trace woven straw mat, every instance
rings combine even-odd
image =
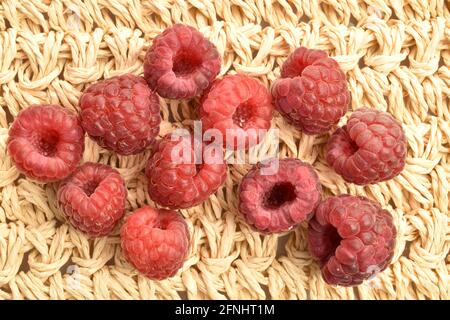
[[[450,4],[445,0],[295,0],[267,1],[217,0],[159,1],[119,0],[0,0],[0,299],[316,299],[449,299],[450,243],[449,213],[450,167]],[[397,243],[392,264],[377,277],[355,288],[333,287],[325,284],[307,249],[305,223],[291,232],[280,235],[263,236],[253,231],[237,216],[236,201],[237,185],[251,165],[230,165],[226,185],[201,205],[181,212],[187,220],[191,233],[191,246],[188,259],[176,277],[162,281],[151,281],[140,275],[124,260],[119,244],[118,229],[110,236],[92,240],[67,225],[55,205],[55,184],[42,185],[29,181],[15,169],[5,149],[9,126],[20,110],[35,103],[57,103],[76,112],[81,92],[86,86],[101,79],[129,72],[143,74],[142,61],[146,50],[153,38],[168,26],[180,21],[196,27],[216,45],[223,58],[221,75],[238,72],[257,77],[269,87],[279,74],[280,66],[290,52],[300,45],[325,50],[336,59],[347,74],[352,99],[349,111],[340,124],[345,123],[352,110],[365,106],[389,112],[402,123],[408,140],[407,164],[403,172],[393,180],[365,187],[345,183],[324,161],[324,145],[330,135],[307,136],[293,129],[277,113],[271,126],[280,130],[280,158],[295,157],[313,164],[325,189],[325,196],[347,193],[369,197],[391,212],[398,230]],[[153,205],[146,192],[146,180],[143,170],[150,152],[134,156],[122,157],[104,150],[87,138],[84,160],[108,164],[117,168],[126,180],[128,191],[127,212],[147,204]],[[196,118],[195,101],[163,101],[161,106],[163,118],[160,136],[178,127],[191,127]]]

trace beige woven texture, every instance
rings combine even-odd
[[[449,195],[450,185],[450,6],[447,0],[294,0],[268,1],[217,0],[213,1],[65,0],[0,0],[0,299],[7,299],[284,299],[449,299],[450,235]],[[223,57],[222,74],[240,72],[257,77],[269,86],[279,74],[280,66],[288,54],[301,45],[325,50],[338,61],[347,75],[352,98],[350,110],[365,106],[388,111],[402,122],[408,141],[407,165],[401,175],[390,181],[365,187],[347,184],[325,164],[323,153],[328,136],[305,136],[293,129],[277,114],[272,126],[280,129],[280,157],[296,157],[313,164],[328,195],[346,193],[373,198],[391,212],[398,230],[397,244],[392,264],[377,277],[355,288],[333,287],[325,284],[307,249],[305,224],[284,235],[262,236],[250,230],[236,213],[236,187],[250,165],[230,165],[228,178],[223,188],[202,205],[182,212],[191,229],[191,247],[188,259],[176,277],[158,282],[141,277],[122,257],[117,229],[112,236],[91,240],[67,225],[55,206],[55,184],[41,185],[27,180],[17,172],[5,150],[9,125],[20,110],[34,103],[58,103],[75,112],[82,89],[94,81],[129,72],[141,74],[144,54],[152,39],[168,26],[178,21],[195,26],[215,44]],[[152,203],[146,192],[146,181],[143,171],[149,153],[123,158],[102,149],[87,138],[84,159],[116,166],[126,180],[128,191],[127,211]],[[161,135],[179,127],[191,127],[196,115],[193,106],[195,101],[175,101],[163,100]]]

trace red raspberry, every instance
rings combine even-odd
[[[314,259],[318,261],[325,281],[330,284],[345,286],[351,286],[358,285],[375,274],[384,270],[391,261],[395,244],[396,231],[392,217],[388,211],[382,209],[379,204],[366,198],[347,195],[341,195],[329,198],[318,206],[314,217],[309,224],[309,249]]]
[[[213,144],[201,146],[204,150],[202,158],[197,160],[197,155],[194,148],[195,144],[191,136],[172,137],[169,133],[155,145],[154,152],[148,162],[146,169],[146,174],[148,178],[148,191],[151,199],[161,205],[172,209],[193,207],[204,201],[222,185],[226,179],[227,167],[223,158],[223,150],[217,151],[217,147]],[[183,152],[183,159],[179,156]]]
[[[263,136],[259,134],[258,130],[262,129],[266,130],[270,128],[274,108],[272,104],[272,98],[270,93],[264,85],[257,80],[244,75],[228,75],[220,80],[216,80],[208,91],[202,98],[200,110],[200,117],[204,131],[213,128],[219,130],[224,138],[224,145],[231,149],[236,149],[239,141],[245,142],[245,147],[250,147],[259,143]],[[226,141],[230,139],[228,146]]]
[[[220,56],[215,46],[209,41],[199,31],[189,26],[180,24],[176,24],[172,27],[167,29],[153,40],[153,44],[149,49],[146,54],[144,62],[144,76],[151,88],[164,98],[178,99],[183,98],[191,98],[199,94],[208,87],[220,71],[221,63]]]
[[[285,118],[289,122],[307,134],[320,134],[329,131],[332,126],[338,123],[339,119],[346,113],[350,98],[345,75],[336,61],[328,57],[324,51],[308,49],[304,47],[300,47],[293,52],[282,66],[281,75],[281,79],[276,80],[273,86],[272,91],[275,104],[278,110]]]
[[[93,237],[108,235],[114,228],[124,214],[126,202],[127,192],[124,179],[121,176],[118,171],[106,165],[87,162],[80,166],[76,172],[62,183],[58,190],[57,195],[59,207],[73,227]]]
[[[127,218],[121,230],[121,244],[124,255],[129,262],[140,272],[151,279],[160,280],[174,276],[178,270],[182,267],[184,260],[186,259],[189,247],[189,231],[186,223],[179,213],[174,211],[162,209],[157,209],[147,206],[138,209]]]
[[[252,168],[243,178],[239,188],[239,211],[244,217],[249,225],[253,226],[258,231],[269,234],[279,232],[287,231],[311,216],[321,199],[321,186],[318,176],[312,166],[297,159],[288,158],[281,160],[275,159],[270,162],[265,164],[259,163]],[[276,165],[277,160],[279,164],[278,170],[271,175],[269,171],[263,172]]]
[[[82,157],[84,149],[84,132],[80,124],[78,117],[57,105],[46,105],[44,104],[31,106],[21,111],[16,118],[9,131],[9,137],[7,143],[8,152],[15,164],[18,170],[24,174],[29,178],[41,182],[54,182],[65,178],[73,172],[77,167]]]
[[[334,132],[328,142],[326,150],[326,158],[329,165],[348,182],[363,185],[375,183],[390,179],[398,175],[403,169],[405,165],[406,151],[406,139],[401,125],[388,113],[372,109],[361,108],[354,112],[349,119],[346,125]]]
[[[82,125],[91,138],[101,146],[122,155],[128,155],[137,154],[143,151],[152,143],[159,132],[160,116],[159,97],[149,89],[144,79],[132,74],[126,74],[101,81],[92,85],[85,90],[80,100]]]

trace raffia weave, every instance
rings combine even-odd
[[[450,185],[450,6],[448,0],[261,0],[255,1],[229,0],[202,1],[76,0],[0,0],[0,299],[177,299],[181,297],[201,299],[307,299],[449,299],[450,261],[449,195]],[[322,280],[317,266],[311,259],[305,243],[305,224],[282,236],[262,236],[250,230],[236,215],[236,187],[249,165],[231,165],[225,186],[202,205],[182,212],[187,219],[192,234],[190,256],[180,273],[174,278],[159,282],[151,281],[137,274],[123,259],[116,230],[113,236],[92,240],[69,227],[55,207],[55,185],[38,185],[20,176],[4,150],[9,125],[20,110],[33,103],[57,103],[75,111],[80,93],[89,83],[126,72],[142,73],[142,59],[151,39],[174,22],[183,22],[195,26],[216,44],[223,57],[222,74],[240,72],[257,77],[269,86],[279,74],[279,66],[296,46],[302,45],[327,50],[347,73],[352,96],[351,109],[366,106],[388,111],[403,123],[408,140],[408,156],[406,168],[400,176],[388,182],[366,187],[347,184],[324,163],[323,148],[328,136],[310,137],[297,132],[277,115],[272,125],[280,129],[280,157],[297,157],[313,164],[317,170],[327,195],[345,193],[367,196],[378,201],[393,214],[398,231],[397,244],[392,265],[378,277],[354,289],[328,286]],[[146,181],[143,171],[148,153],[130,157],[119,157],[100,148],[87,138],[84,159],[118,167],[128,186],[128,211],[151,202],[146,192]],[[192,102],[163,101],[161,135],[177,127],[189,127],[196,118]]]

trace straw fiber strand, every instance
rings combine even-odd
[[[449,211],[450,169],[450,6],[447,0],[282,0],[278,1],[200,0],[177,1],[103,0],[0,0],[0,299],[226,299],[449,299],[450,245]],[[336,59],[347,74],[351,95],[351,111],[363,106],[387,111],[403,123],[408,142],[407,164],[404,171],[393,180],[365,187],[348,184],[325,164],[323,151],[328,135],[306,136],[293,129],[277,114],[272,127],[280,129],[280,157],[296,157],[313,164],[328,195],[344,193],[366,196],[377,201],[393,215],[398,234],[393,263],[377,277],[354,289],[326,285],[307,250],[305,224],[285,235],[262,236],[250,230],[236,213],[236,192],[238,183],[251,165],[230,165],[226,185],[199,207],[181,211],[191,230],[191,247],[188,259],[177,276],[160,282],[149,280],[139,275],[122,257],[117,229],[113,236],[92,240],[67,225],[55,206],[56,184],[41,185],[28,180],[18,173],[7,154],[5,146],[9,127],[20,110],[34,103],[57,103],[75,112],[82,89],[94,81],[129,72],[141,74],[145,50],[155,36],[168,26],[181,21],[196,27],[215,44],[223,58],[221,74],[238,72],[257,77],[269,87],[280,73],[280,66],[290,52],[301,45],[325,50]],[[149,152],[135,156],[121,157],[102,149],[86,137],[84,160],[116,166],[126,181],[128,190],[127,211],[152,203],[146,192],[146,181],[143,171]],[[195,101],[162,101],[161,135],[180,127],[191,127],[196,118]]]

